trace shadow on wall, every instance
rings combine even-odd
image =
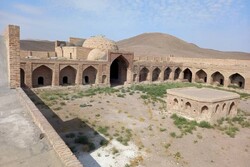
[[[107,143],[108,141],[103,137],[100,134],[79,118],[74,118],[70,120],[66,121],[64,121],[48,106],[30,89],[28,88],[23,88],[24,91],[29,97],[52,126],[61,137],[71,150],[85,167],[101,167],[96,161],[96,160],[89,154],[102,147],[101,141],[103,143]],[[88,161],[88,163],[87,164],[83,163],[83,159]],[[83,155],[84,153],[84,157],[79,157],[79,155]]]

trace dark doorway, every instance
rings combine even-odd
[[[20,69],[20,86],[23,87],[25,86],[25,73],[23,69]]]
[[[119,57],[115,59],[112,63],[110,67],[110,83],[111,85],[115,85],[124,84],[125,81],[127,81],[127,74],[128,62],[123,56],[119,56]]]
[[[44,84],[44,78],[42,77],[38,77],[38,84],[39,86],[43,86]]]
[[[164,80],[168,80],[172,71],[169,67],[164,71]]]
[[[192,73],[188,68],[184,70],[184,78],[182,78],[188,81],[188,82],[192,82]]]
[[[175,70],[174,79],[175,80],[179,79],[179,76],[181,72],[181,69],[179,67]]]
[[[68,78],[69,77],[65,76],[63,78],[63,84],[68,84]]]
[[[142,69],[141,69],[139,77],[139,82],[147,81],[148,80],[148,76],[149,70],[145,67]]]
[[[89,77],[87,76],[84,77],[85,83],[85,84],[89,84]]]

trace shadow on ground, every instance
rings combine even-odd
[[[100,165],[94,160],[90,154],[101,147],[102,147],[103,143],[107,143],[108,141],[96,131],[83,121],[76,117],[66,121],[64,121],[48,106],[30,89],[28,88],[22,88],[25,92],[41,112],[56,131],[61,137],[71,150],[76,156],[84,154],[87,158],[90,165],[94,167],[100,167]]]

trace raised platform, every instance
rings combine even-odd
[[[190,87],[188,88],[179,88],[175,89],[167,90],[167,107],[169,111],[173,112],[188,118],[193,119],[197,121],[206,121],[213,122],[223,117],[231,116],[235,116],[237,113],[237,108],[240,97],[238,94],[230,92],[219,90],[207,88],[200,88]]]

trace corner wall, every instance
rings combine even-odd
[[[11,88],[15,88],[20,87],[20,27],[18,26],[12,25],[8,25],[7,29],[5,31],[4,36],[7,50],[8,62],[8,75],[9,87]]]

